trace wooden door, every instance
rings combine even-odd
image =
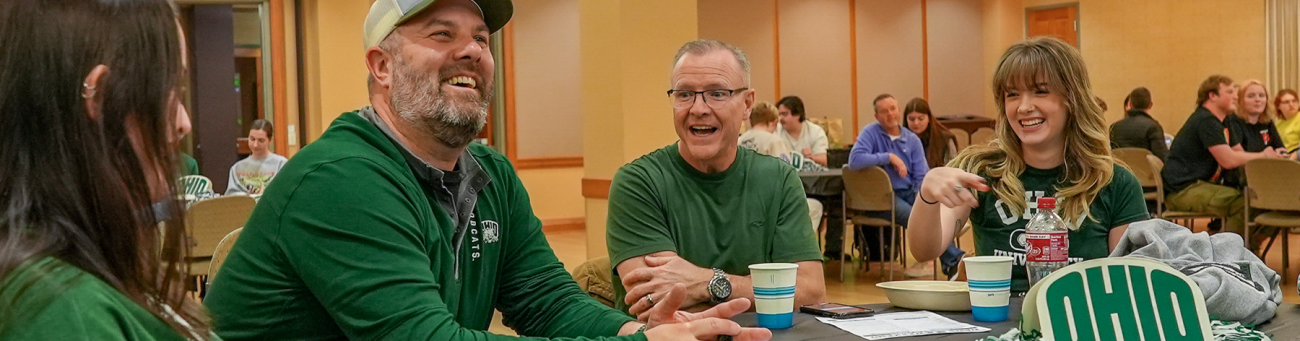
[[[1061,39],[1077,48],[1078,44],[1078,5],[1068,5],[1070,6],[1028,10],[1026,16],[1027,36],[1031,38],[1041,36],[1049,36]]]

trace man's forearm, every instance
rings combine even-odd
[[[817,163],[823,166],[828,166],[828,154],[824,153],[820,154],[816,154],[811,157],[812,160]]]

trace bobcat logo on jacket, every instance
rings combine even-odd
[[[485,243],[494,243],[499,240],[498,227],[498,223],[494,221],[489,220],[485,220],[482,225],[483,227],[483,238]]]

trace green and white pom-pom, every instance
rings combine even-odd
[[[1215,341],[1270,341],[1272,340],[1268,335],[1236,322],[1228,322],[1216,320],[1212,320],[1210,328]],[[990,336],[976,341],[1042,341],[1042,336],[1036,329],[1028,332],[1021,332],[1018,328],[1014,328],[999,336]]]

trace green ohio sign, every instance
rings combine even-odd
[[[1040,330],[1044,340],[1073,341],[1105,340],[1156,341],[1213,340],[1204,298],[1196,283],[1181,273],[1165,264],[1147,259],[1123,257],[1099,259],[1078,263],[1059,270],[1041,281],[1028,292],[1022,311],[1022,330]]]

